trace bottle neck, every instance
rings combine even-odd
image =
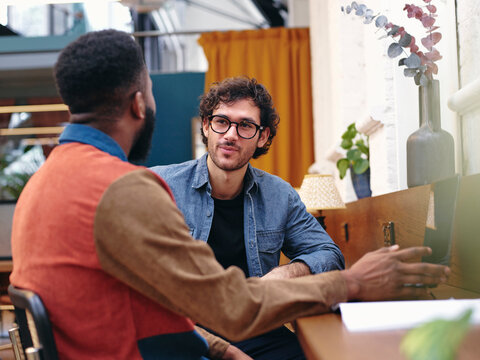
[[[419,123],[420,127],[425,126],[429,126],[432,130],[437,131],[441,129],[440,103],[439,80],[432,80],[425,86],[419,86]]]

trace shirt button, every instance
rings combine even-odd
[[[210,217],[212,214],[212,212],[211,211],[207,211],[206,215],[208,216],[206,217]]]

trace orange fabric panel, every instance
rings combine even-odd
[[[210,67],[205,78],[206,90],[215,81],[220,81],[227,77],[246,75],[255,78],[267,88],[271,94],[280,117],[279,130],[268,153],[258,159],[251,161],[252,165],[279,176],[290,183],[295,187],[299,187],[308,168],[314,161],[313,124],[309,29],[269,28],[271,29],[205,33],[200,37],[199,42],[203,48]]]

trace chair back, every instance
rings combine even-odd
[[[58,360],[58,355],[52,329],[46,309],[39,296],[32,291],[17,288],[10,284],[8,288],[8,292],[15,309],[16,322],[18,326],[18,330],[12,329],[10,335],[16,359]]]

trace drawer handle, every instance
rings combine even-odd
[[[384,246],[386,247],[391,246],[395,244],[395,235],[394,222],[384,222],[382,226],[384,237]]]

